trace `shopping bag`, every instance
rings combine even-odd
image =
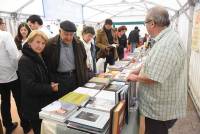
[[[106,58],[99,58],[96,64],[97,72],[97,74],[103,73],[104,71],[104,64],[106,60]]]

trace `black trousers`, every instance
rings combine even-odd
[[[177,120],[177,119],[170,120],[166,121],[161,121],[152,119],[145,117],[145,134],[168,134],[168,129],[169,129],[174,125]]]
[[[57,81],[59,84],[59,90],[56,96],[55,95],[56,99],[59,99],[61,97],[74,90],[78,87],[76,75],[76,73],[74,72],[69,74],[67,73],[68,74],[62,73],[58,73],[56,77],[57,77]]]
[[[29,122],[23,118],[23,116],[21,108],[21,93],[19,80],[16,80],[11,82],[5,83],[0,83],[0,87],[1,101],[1,110],[3,125],[6,127],[4,128],[8,128],[12,126],[12,121],[10,108],[11,108],[10,98],[11,92],[12,90],[13,96],[14,98],[16,103],[18,114],[20,118],[21,122],[21,125],[23,128],[26,133],[29,129],[30,131]]]
[[[40,134],[41,128],[41,124],[42,120],[40,119],[36,120],[29,120],[31,124],[31,126],[34,132],[34,134]]]
[[[106,56],[106,60],[104,64],[104,72],[106,72],[107,64],[112,65],[116,64],[115,63],[114,54],[114,52],[110,52],[109,55]]]

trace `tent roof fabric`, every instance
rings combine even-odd
[[[110,18],[117,22],[130,21],[143,21],[147,10],[152,7],[158,5],[165,7],[169,12],[170,16],[172,16],[189,0],[162,0],[164,1],[156,0],[55,0],[7,0],[2,2],[0,6],[0,17],[4,13],[31,14],[38,14],[45,17],[45,18],[54,20],[59,19],[70,19],[75,22],[92,22],[99,23],[103,22],[106,18]]]

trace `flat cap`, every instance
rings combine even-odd
[[[60,29],[61,27],[64,31],[69,32],[76,32],[77,29],[76,28],[75,24],[72,22],[67,20],[60,23]]]

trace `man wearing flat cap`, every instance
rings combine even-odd
[[[54,98],[57,99],[80,86],[83,86],[88,80],[88,74],[86,62],[86,58],[87,58],[84,46],[80,40],[79,40],[74,36],[76,31],[76,27],[74,23],[69,21],[64,21],[60,23],[59,35],[57,35],[49,40],[43,54],[44,59],[50,74],[51,80],[57,83],[59,83],[59,88],[58,95]]]

